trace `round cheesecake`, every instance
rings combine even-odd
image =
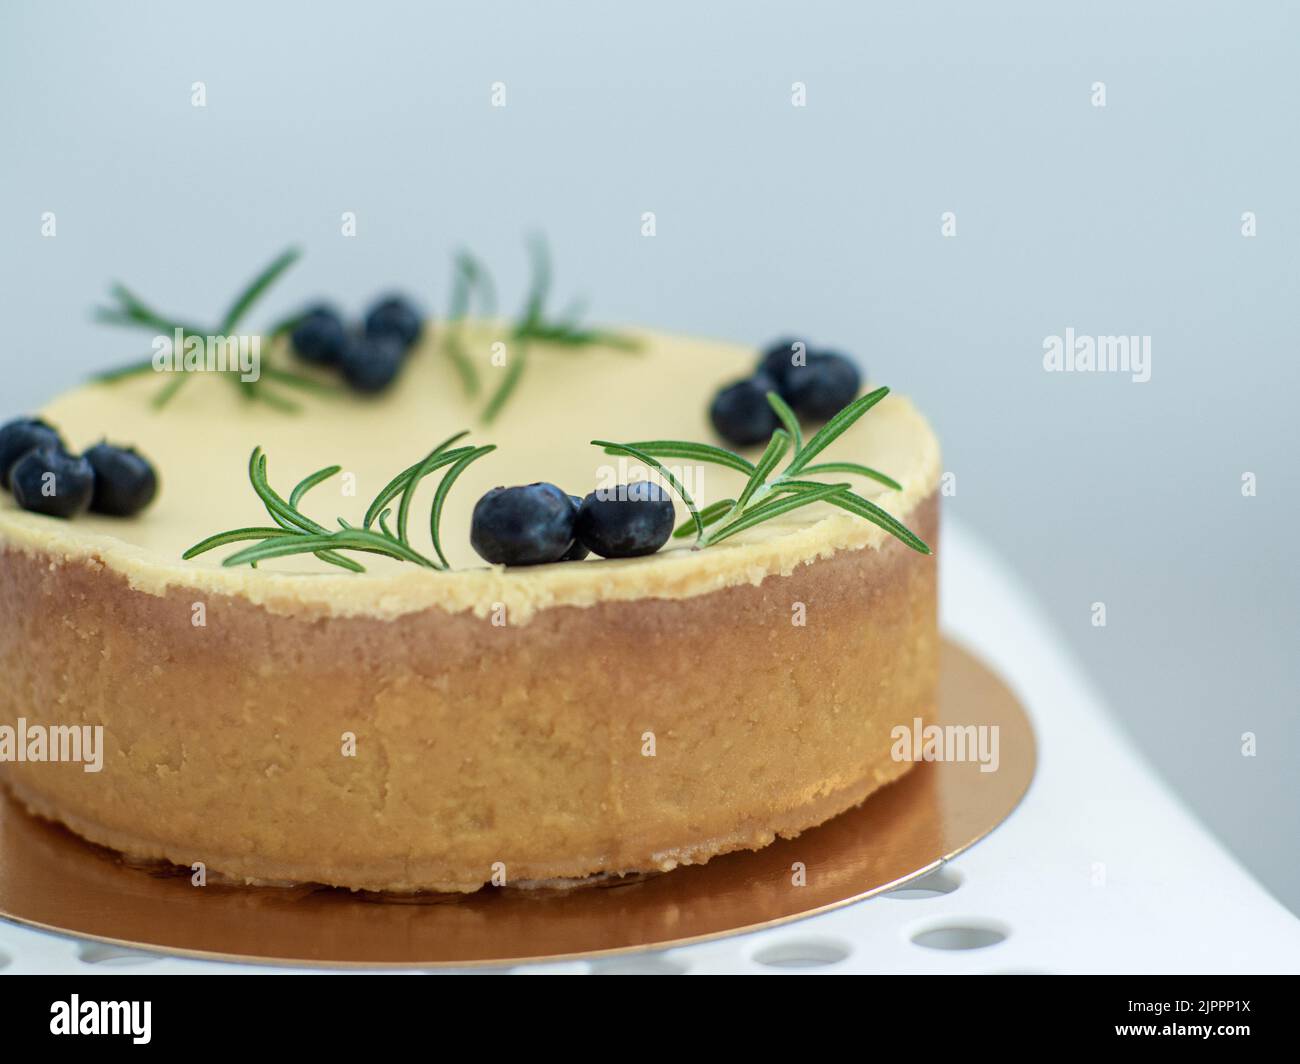
[[[646,475],[635,461],[607,456],[591,439],[716,441],[706,409],[717,386],[753,370],[754,352],[738,345],[638,332],[639,351],[533,349],[515,395],[494,424],[484,426],[436,339],[421,343],[396,387],[380,398],[306,394],[296,415],[244,400],[225,379],[191,380],[163,410],[149,405],[161,382],[151,374],[65,393],[41,411],[75,449],[102,440],[134,445],[159,468],[160,495],[139,517],[57,519],[20,511],[7,493],[0,506],[0,727],[103,726],[102,764],[0,759],[0,779],[31,811],[134,858],[204,866],[208,875],[251,883],[313,882],[374,891],[443,891],[664,870],[794,835],[852,807],[911,767],[891,757],[891,728],[933,714],[938,655],[935,563],[861,518],[819,502],[700,550],[678,539],[651,556],[509,568],[486,565],[468,545],[473,504],[491,487],[551,481],[573,495]],[[367,555],[358,574],[301,555],[233,569],[220,564],[240,543],[185,562],[184,550],[215,531],[270,523],[248,480],[249,452],[264,448],[270,482],[283,495],[306,474],[337,463],[343,472],[312,491],[300,505],[321,524],[359,523],[372,496],[442,439],[462,429],[498,449],[470,466],[450,493],[440,526],[449,573]],[[894,477],[902,491],[838,475],[936,546],[940,457],[935,435],[907,399],[891,394],[833,444],[824,459],[866,463]],[[725,469],[670,460],[700,504],[735,496],[744,478]],[[432,484],[417,492],[411,525],[426,536]],[[473,325],[466,350],[490,351],[493,326]],[[490,388],[500,372],[485,356],[479,370]]]

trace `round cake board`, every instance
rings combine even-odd
[[[188,868],[137,867],[55,825],[30,816],[7,795],[0,802],[0,915],[20,923],[124,946],[220,960],[291,965],[436,967],[556,960],[680,945],[781,924],[865,899],[928,872],[984,837],[1014,810],[1031,782],[1037,757],[1031,724],[1012,692],[977,659],[949,642],[943,647],[938,714],[931,724],[997,728],[997,771],[982,771],[978,760],[919,762],[905,777],[870,796],[862,805],[794,839],[780,840],[757,852],[734,853],[660,875],[559,889],[485,889],[473,895],[375,896],[322,887],[256,888],[210,884],[195,888]]]

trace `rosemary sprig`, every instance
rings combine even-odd
[[[474,302],[478,302],[481,316],[490,318],[495,315],[496,299],[495,288],[488,272],[469,252],[461,250],[455,258],[453,269],[453,284],[443,342],[444,349],[461,379],[462,388],[468,398],[476,398],[481,388],[477,370],[463,346],[463,323]]]
[[[95,319],[107,324],[139,328],[172,336],[179,330],[182,343],[190,337],[229,336],[266,292],[300,256],[298,249],[290,248],[280,254],[236,295],[215,329],[209,329],[156,312],[119,282],[110,287],[110,296],[115,305],[95,309]],[[295,413],[299,408],[297,403],[266,385],[272,383],[303,390],[330,392],[335,390],[320,381],[285,370],[262,365],[258,381],[244,381],[236,369],[223,373],[248,400],[259,400],[276,409]],[[96,374],[95,380],[108,383],[154,371],[153,359],[145,359]],[[153,397],[150,404],[161,409],[176,395],[193,374],[178,371]],[[291,330],[299,318],[295,316],[278,323],[265,334],[273,339]]]
[[[220,546],[238,542],[256,541],[224,559],[223,566],[255,565],[262,560],[310,553],[324,561],[357,573],[365,568],[339,551],[377,554],[442,572],[451,568],[441,545],[440,522],[447,495],[458,477],[475,461],[496,449],[494,445],[451,447],[467,434],[463,431],[443,441],[426,456],[391,479],[372,502],[360,528],[338,517],[339,530],[328,529],[303,513],[299,506],[308,491],[341,472],[338,465],[323,468],[300,480],[286,499],[274,490],[268,481],[266,456],[259,446],[250,454],[249,481],[276,525],[243,527],[213,534],[188,549],[182,556],[186,561]],[[429,558],[411,546],[408,531],[410,510],[416,488],[425,478],[444,467],[430,511],[430,533],[437,560]],[[396,532],[387,522],[394,498],[398,503]]]
[[[591,441],[610,454],[634,457],[658,472],[679,495],[691,515],[672,535],[681,539],[694,533],[696,549],[710,546],[767,521],[816,502],[827,502],[879,526],[912,549],[925,554],[933,553],[921,539],[881,507],[853,492],[849,483],[825,483],[805,478],[822,474],[845,473],[863,476],[900,491],[899,482],[868,466],[850,462],[811,463],[815,458],[890,392],[884,386],[862,396],[846,406],[805,442],[795,415],[774,391],[766,396],[783,427],[775,429],[766,448],[756,463],[715,445],[683,441],[660,440],[619,443],[602,440]],[[746,475],[746,483],[736,498],[720,500],[700,509],[671,471],[658,460],[663,458],[677,458],[718,465]],[[780,474],[772,475],[788,454],[790,459]]]
[[[601,346],[629,352],[640,348],[637,339],[618,333],[581,325],[581,306],[574,304],[553,319],[547,316],[546,307],[551,291],[553,273],[548,248],[539,236],[528,242],[531,279],[522,310],[509,331],[508,361],[501,378],[481,409],[481,420],[486,424],[495,420],[517,390],[535,344],[572,351]],[[472,305],[477,304],[480,314],[489,318],[495,313],[496,299],[495,288],[486,267],[463,250],[457,256],[453,271],[453,283],[443,347],[456,369],[467,397],[477,399],[481,386],[478,373],[463,347],[463,323]]]

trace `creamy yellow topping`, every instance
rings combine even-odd
[[[467,401],[434,326],[391,393],[376,399],[294,393],[304,410],[292,415],[242,400],[228,381],[205,375],[190,381],[161,412],[148,404],[164,380],[152,373],[113,384],[93,384],[55,398],[42,413],[75,449],[101,440],[136,446],[157,465],[162,486],[154,505],[128,521],[86,514],[69,522],[19,511],[8,494],[0,496],[0,544],[68,559],[91,559],[123,574],[135,590],[156,595],[173,588],[239,596],[276,612],[390,618],[431,607],[486,616],[503,607],[511,624],[525,622],[540,609],[651,597],[682,598],[764,579],[843,549],[878,548],[888,535],[870,523],[823,504],[814,504],[701,551],[674,540],[655,556],[509,569],[486,566],[469,545],[470,511],[491,486],[550,481],[580,497],[602,483],[644,477],[637,463],[608,456],[588,442],[595,437],[627,442],[663,438],[717,442],[706,413],[716,387],[749,372],[756,355],[739,345],[645,332],[639,353],[534,347],[515,396],[493,425],[478,423],[483,400]],[[471,466],[453,488],[441,521],[441,540],[455,571],[441,573],[371,555],[354,554],[368,572],[353,575],[305,555],[236,569],[219,564],[241,545],[226,546],[187,563],[180,555],[196,541],[230,527],[273,524],[248,482],[248,456],[255,444],[266,449],[270,482],[284,497],[299,480],[322,466],[339,464],[345,472],[309,492],[300,508],[331,529],[339,516],[358,524],[372,498],[394,475],[461,428],[473,430],[465,443],[496,443],[499,449]],[[891,394],[817,459],[868,463],[894,477],[905,489],[898,493],[857,477],[839,477],[903,521],[936,486],[940,472],[939,444],[923,418],[907,399]],[[686,482],[699,505],[735,495],[744,478],[718,467],[665,460]],[[506,328],[484,323],[467,330],[466,343],[490,392],[505,370],[492,364],[492,342],[506,339]],[[412,545],[432,557],[428,528],[435,473],[417,494],[411,515]],[[276,351],[267,361],[291,366],[290,355]]]

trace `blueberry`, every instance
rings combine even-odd
[[[302,360],[321,365],[334,365],[340,361],[347,342],[347,331],[339,314],[330,307],[321,305],[308,309],[291,333],[293,349]]]
[[[343,377],[354,390],[370,394],[382,392],[394,382],[403,364],[404,350],[395,337],[387,336],[370,337],[356,336],[349,338],[341,356],[340,367]]]
[[[767,392],[776,389],[774,382],[764,374],[759,374],[723,387],[716,395],[710,407],[710,418],[715,429],[725,440],[739,447],[768,441],[779,422],[766,397]]]
[[[765,374],[773,381],[784,399],[784,385],[788,374],[794,366],[793,360],[798,352],[802,352],[806,358],[806,341],[790,337],[778,341],[769,346],[762,355],[757,366],[758,371]]]
[[[857,396],[861,383],[861,375],[855,364],[841,355],[828,352],[809,353],[806,365],[792,368],[786,379],[782,395],[801,419],[815,422],[828,420]]]
[[[364,327],[366,335],[370,337],[392,336],[398,339],[404,350],[412,346],[421,334],[423,322],[420,314],[409,301],[394,294],[375,303],[365,317]]]
[[[12,468],[12,487],[15,500],[23,509],[56,517],[68,518],[84,512],[90,504],[94,491],[94,471],[85,457],[69,455],[61,449],[48,446],[27,452]]]
[[[529,565],[558,561],[568,552],[574,538],[575,509],[571,497],[551,483],[535,483],[527,486],[494,488],[481,497],[473,511],[470,537],[472,546],[481,557],[492,564]]]
[[[674,528],[674,509],[671,499],[660,486],[650,481],[639,481],[609,489],[600,489],[585,498],[579,510],[575,530],[576,537],[593,552],[605,558],[626,558],[652,554],[666,543]]]
[[[567,551],[557,560],[562,561],[581,561],[588,557],[590,553],[588,548],[575,538]],[[583,501],[579,496],[569,495],[574,508],[575,517]]]
[[[33,418],[18,418],[0,427],[0,487],[10,488],[10,473],[15,463],[27,453],[41,447],[52,447],[57,450],[63,450],[64,446],[58,432],[42,420]]]
[[[133,516],[146,508],[156,495],[158,484],[156,472],[148,460],[129,447],[120,447],[101,442],[85,452],[84,456],[94,471],[94,489],[90,507],[92,511],[110,516],[125,517]]]

